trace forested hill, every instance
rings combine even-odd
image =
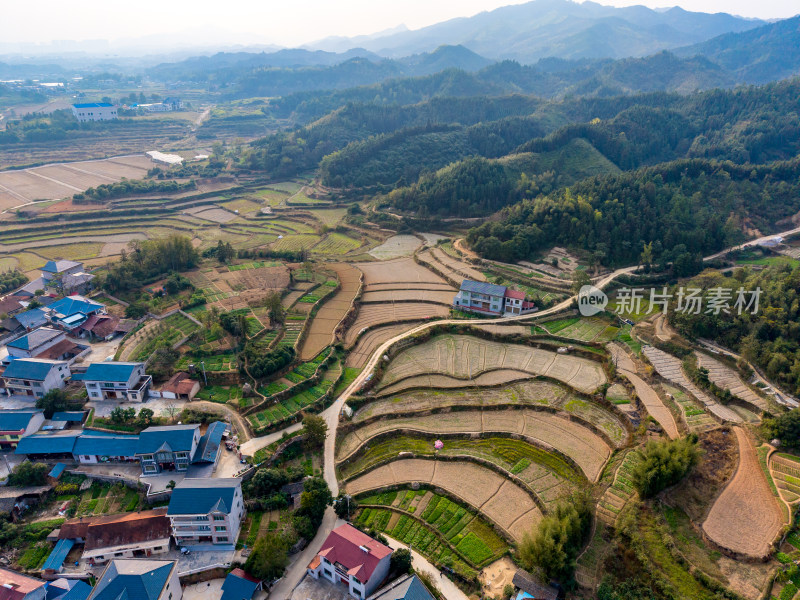
[[[744,230],[775,231],[778,223],[800,211],[800,157],[790,161],[759,165],[745,165],[701,159],[675,161],[627,172],[590,178],[568,188],[526,199],[501,211],[498,219],[470,230],[467,240],[471,248],[488,258],[506,261],[526,259],[545,248],[560,245],[581,248],[594,254],[598,262],[612,266],[637,263],[645,244],[651,243],[655,262],[676,262],[676,275],[692,275],[700,257],[744,240]]]

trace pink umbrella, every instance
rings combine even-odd
[[[444,445],[442,441],[440,440],[436,440],[434,446],[436,450],[438,450],[442,449]]]

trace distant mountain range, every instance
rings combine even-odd
[[[453,19],[416,30],[404,30],[388,34],[350,39],[346,38],[331,38],[307,45],[309,49],[342,52],[357,46],[380,55],[393,58],[432,51],[441,45],[461,45],[482,56],[495,60],[510,59],[525,63],[533,63],[542,58],[555,57],[571,59],[640,57],[663,50],[699,43],[723,34],[741,32],[763,25],[764,21],[746,19],[723,13],[711,14],[685,11],[677,6],[661,12],[641,6],[618,8],[587,1],[580,4],[567,0],[534,0],[528,3],[504,7],[470,17]]]

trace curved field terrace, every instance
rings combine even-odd
[[[424,436],[399,433],[362,446],[352,460],[339,465],[340,475],[346,480],[355,478],[380,464],[392,461],[405,452],[410,452],[416,457],[448,456],[469,462],[472,458],[489,462],[506,472],[508,478],[517,477],[533,492],[545,506],[566,496],[586,481],[582,474],[572,465],[556,454],[542,449],[523,440],[489,435],[480,439],[444,438],[442,448],[437,451],[434,447],[435,436]]]
[[[514,344],[495,342],[464,335],[442,335],[420,344],[403,350],[392,360],[379,384],[379,389],[408,378],[423,375],[438,374],[465,380],[473,379],[482,373],[502,369],[527,373],[531,376],[544,375],[561,381],[582,392],[591,393],[607,380],[601,364],[585,358]]]
[[[418,264],[411,258],[401,258],[393,260],[367,263],[354,263],[354,265],[364,273],[364,282],[366,286],[381,283],[409,283],[420,282],[448,284],[443,278],[423,266]]]
[[[424,319],[435,317],[443,318],[449,316],[449,308],[441,305],[426,303],[404,302],[406,303],[365,305],[360,307],[356,319],[346,332],[344,340],[346,346],[352,346],[363,329],[380,325],[397,323],[399,321],[406,321]]]
[[[376,349],[384,342],[413,328],[420,324],[423,321],[412,321],[393,325],[387,325],[369,330],[360,337],[348,355],[346,363],[348,367],[363,368]]]
[[[579,423],[551,413],[523,409],[500,411],[461,411],[420,416],[378,420],[344,435],[338,445],[337,459],[341,460],[353,454],[368,440],[380,434],[400,429],[435,434],[459,434],[474,433],[478,434],[501,433],[518,434],[545,448],[553,448],[574,461],[583,471],[589,480],[596,481],[611,452],[611,447],[603,438]]]
[[[710,380],[723,389],[727,389],[735,396],[751,405],[757,411],[767,411],[769,408],[765,399],[759,396],[744,383],[734,369],[702,352],[696,352],[699,367],[705,367],[709,371],[708,375]]]
[[[427,484],[443,490],[464,501],[505,531],[518,542],[538,523],[542,515],[532,498],[526,491],[488,468],[468,462],[415,459],[401,459],[375,469],[348,482],[345,487],[349,493],[354,495],[391,486],[407,484]]]
[[[412,302],[427,302],[440,304],[451,306],[455,295],[455,290],[448,290],[438,291],[418,289],[409,289],[405,290],[388,290],[366,291],[362,296],[360,301],[364,304],[377,303]]]

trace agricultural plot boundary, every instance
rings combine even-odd
[[[790,504],[797,503],[800,499],[800,457],[784,453],[772,451],[769,456],[768,460],[771,474],[774,482],[783,500]]]
[[[713,358],[707,354],[702,352],[695,352],[698,362],[698,366],[708,369],[708,375],[710,380],[722,389],[728,389],[738,400],[742,402],[748,407],[758,413],[769,410],[766,400],[757,395],[738,375],[732,368],[720,361]]]

